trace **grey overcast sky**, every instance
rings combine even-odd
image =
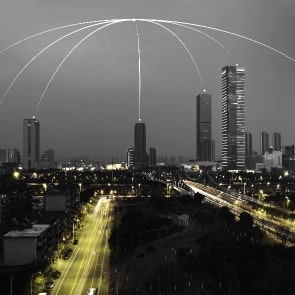
[[[41,125],[41,152],[49,148],[53,148],[57,159],[87,156],[91,159],[107,158],[125,155],[128,147],[133,145],[133,128],[138,119],[138,60],[136,26],[132,21],[111,25],[91,36],[75,50],[62,66],[49,87],[41,103],[37,116]],[[295,58],[294,30],[295,26],[295,0],[159,0],[155,1],[135,0],[0,0],[0,50],[21,39],[52,28],[85,21],[136,18],[172,20],[214,27],[240,34],[264,43]],[[202,76],[208,93],[212,94],[213,136],[216,141],[216,154],[220,156],[221,128],[221,67],[238,63],[246,69],[246,130],[253,133],[254,149],[259,150],[259,131],[281,132],[283,145],[295,144],[295,133],[293,129],[295,124],[295,63],[285,57],[257,44],[220,32],[199,28],[223,44],[231,55],[210,39],[192,30],[174,25],[166,25],[184,42],[194,58]],[[141,116],[147,127],[147,146],[156,147],[158,155],[181,155],[195,158],[195,96],[202,91],[202,86],[193,62],[181,43],[168,31],[152,23],[137,21],[140,39],[141,67]],[[0,107],[0,148],[17,148],[22,152],[22,119],[32,117],[45,87],[55,69],[72,47],[92,30],[84,30],[57,43],[41,54],[26,69],[11,88]],[[0,97],[27,62],[50,43],[81,26],[67,28],[48,33],[26,41],[0,54]]]

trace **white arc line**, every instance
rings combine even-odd
[[[108,23],[105,25],[93,31],[86,36],[77,43],[67,54],[60,63],[52,75],[47,84],[43,92],[36,108],[35,117],[39,109],[39,107],[45,95],[47,90],[55,76],[63,64],[76,48],[81,44],[88,38],[95,33],[106,27],[116,23],[118,23],[121,21],[116,21],[118,22],[114,22]]]
[[[16,76],[12,81],[2,96],[1,100],[0,101],[0,105],[2,104],[4,99],[7,95],[11,88],[15,83],[16,81],[20,76],[34,60],[38,57],[48,49],[52,46],[58,42],[71,35],[78,32],[91,27],[100,25],[101,23],[98,24],[90,25],[71,32],[57,39],[53,42],[51,43],[40,51],[28,62],[25,65],[19,72]],[[109,23],[108,21],[107,23]]]
[[[181,44],[185,49],[189,55],[194,64],[194,65],[196,69],[201,82],[203,88],[205,88],[204,83],[204,81],[197,64],[195,60],[190,51],[180,37],[171,30],[165,26],[156,22],[152,21],[150,22],[154,24],[155,24],[165,29],[175,37]]]

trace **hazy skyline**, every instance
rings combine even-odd
[[[134,125],[138,120],[138,57],[136,27],[133,22],[125,22],[107,27],[93,35],[77,48],[64,64],[50,85],[40,106],[37,117],[40,121],[41,141],[41,153],[49,148],[54,149],[56,158],[87,156],[91,159],[125,155],[128,147],[132,145]],[[235,0],[190,1],[164,0],[151,3],[147,1],[102,0],[16,1],[2,0],[0,7],[0,50],[23,38],[55,27],[88,21],[133,18],[160,19],[193,23],[222,29],[260,41],[295,58],[295,43],[293,39],[295,4],[293,0],[274,1],[270,3],[266,0],[251,1]],[[220,155],[221,127],[221,66],[238,64],[245,68],[246,86],[246,130],[253,134],[254,150],[259,151],[259,135],[261,131],[282,133],[282,145],[295,144],[295,134],[291,131],[294,121],[295,63],[268,49],[242,39],[219,32],[198,28],[222,43],[231,54],[200,33],[173,25],[167,25],[186,44],[198,66],[208,93],[212,95],[212,125],[213,137],[216,141],[216,156]],[[159,26],[149,23],[137,21],[140,39],[141,63],[141,112],[142,122],[146,123],[147,147],[155,146],[158,155],[180,155],[195,158],[195,138],[196,98],[203,88],[191,58],[177,39]],[[1,125],[0,130],[1,148],[17,148],[22,152],[22,129],[23,119],[32,117],[45,86],[58,65],[73,46],[92,31],[86,30],[73,35],[54,45],[36,59],[17,80],[0,106]],[[0,98],[24,65],[41,50],[56,39],[79,28],[73,27],[48,33],[19,44],[0,55]]]

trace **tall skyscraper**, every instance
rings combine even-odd
[[[145,123],[139,122],[135,124],[134,131],[134,166],[137,167],[142,167],[147,166],[147,162],[146,143],[146,128]]]
[[[245,168],[245,69],[236,65],[237,66],[226,66],[222,68],[222,168],[230,170],[240,170]]]
[[[211,95],[203,93],[198,95],[196,99],[196,161],[212,161],[212,139],[211,108]]]
[[[40,156],[40,124],[39,120],[38,120],[33,117],[32,119],[24,119],[23,124],[23,169],[37,169],[39,168]]]
[[[252,134],[249,132],[245,132],[245,153],[246,157],[252,156]]]
[[[277,132],[274,132],[272,135],[272,142],[273,150],[276,151],[281,151],[282,148],[281,143],[281,134]]]
[[[269,146],[269,134],[266,132],[264,131],[260,133],[260,154],[263,155],[267,150],[268,152]]]

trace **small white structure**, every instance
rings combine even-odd
[[[178,218],[178,225],[183,226],[185,227],[189,225],[189,216],[186,214],[181,214],[183,215],[179,215]]]
[[[271,168],[283,168],[282,165],[282,152],[280,151],[267,151],[262,157],[263,162],[261,163],[256,163],[256,170],[266,169],[267,171],[271,171]]]
[[[3,261],[4,265],[23,265],[30,264],[38,260],[43,253],[46,249],[47,243],[47,230],[49,227],[49,225],[43,224],[39,224],[37,225],[33,225],[33,227],[28,229],[11,231],[7,233],[3,236]]]

